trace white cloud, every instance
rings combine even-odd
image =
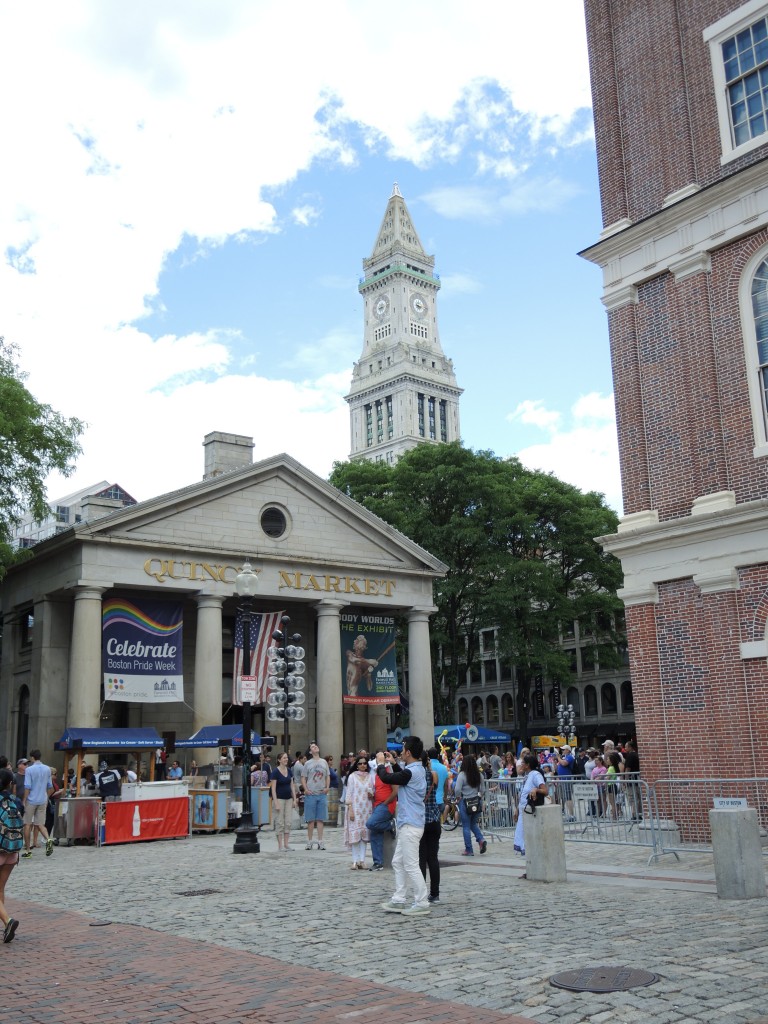
[[[609,505],[621,514],[622,504],[619,464],[613,397],[593,393],[579,398],[570,409],[570,415],[546,409],[540,401],[525,401],[506,419],[537,427],[549,435],[546,441],[521,448],[515,453],[527,468],[550,472],[585,491],[597,491],[604,494]]]
[[[541,400],[526,400],[518,404],[513,412],[507,415],[506,419],[511,422],[518,420],[522,423],[535,426],[548,431],[554,432],[561,419],[561,414],[556,411],[546,409]]]
[[[291,212],[291,216],[294,222],[302,226],[308,226],[320,217],[320,210],[309,204],[304,204],[294,208]]]
[[[226,330],[155,339],[140,329],[143,316],[156,305],[161,270],[183,240],[195,239],[201,254],[229,239],[262,240],[281,229],[272,196],[319,160],[348,166],[356,160],[348,129],[354,123],[374,148],[419,164],[475,149],[481,173],[522,181],[533,138],[552,148],[570,143],[568,134],[590,102],[582,10],[573,0],[550,0],[546,18],[559,29],[546,35],[546,63],[541,58],[542,19],[537,5],[510,4],[508,0],[427,0],[415,18],[410,0],[389,0],[385,14],[374,0],[217,1],[137,0],[122,5],[90,0],[37,2],[0,7],[0,90],[14,101],[0,105],[0,130],[6,156],[0,164],[0,234],[7,253],[0,263],[4,335],[20,345],[31,388],[43,400],[91,423],[82,464],[83,486],[117,466],[123,485],[144,494],[182,482],[183,448],[212,428],[255,434],[260,449],[293,448],[312,468],[328,464],[328,453],[347,450],[347,413],[335,368],[357,356],[359,344],[342,331],[301,354],[309,382],[267,381],[267,369],[242,358],[235,373],[228,354],[235,337]],[[446,216],[478,217],[541,207],[543,189],[531,181],[512,188],[433,192],[432,204]],[[321,208],[313,198],[293,208],[293,220],[308,226]],[[472,280],[457,274],[447,285],[470,290]],[[420,54],[403,70],[404,45]],[[179,440],[168,452],[167,426]]]
[[[442,286],[441,293],[443,297],[450,297],[451,294],[474,294],[480,292],[484,287],[482,283],[475,278],[468,274],[458,272],[441,275],[441,282]]]

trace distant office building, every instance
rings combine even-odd
[[[346,399],[350,407],[351,445],[350,458],[393,463],[404,452],[422,442],[447,442],[460,440],[459,400],[462,390],[457,385],[452,361],[444,356],[439,337],[437,302],[440,281],[434,270],[435,258],[425,253],[398,184],[394,185],[370,259],[363,260],[365,275],[358,287],[364,301],[364,342],[361,357],[354,365],[351,389]]]
[[[659,0],[655,4],[585,0],[604,230],[584,256],[604,269],[603,301],[608,311],[625,513],[617,534],[603,544],[621,559],[637,731],[645,772],[658,776],[681,773],[681,755],[688,775],[735,773],[765,775],[762,739],[768,731],[768,148],[768,3],[752,1],[739,6],[720,0]]]
[[[117,484],[110,484],[105,480],[50,502],[51,514],[42,521],[35,521],[28,512],[13,533],[13,546],[17,548],[28,548],[77,524],[99,518],[119,508],[128,507],[136,504],[136,500]]]

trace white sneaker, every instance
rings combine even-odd
[[[405,913],[407,909],[407,904],[403,902],[390,901],[379,904],[386,911],[392,913]]]
[[[400,912],[404,915],[414,915],[429,914],[432,908],[428,905],[413,904]]]

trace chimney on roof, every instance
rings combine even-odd
[[[254,443],[252,437],[215,431],[208,434],[204,437],[203,445],[205,450],[204,465],[204,480],[211,479],[233,471],[243,469],[253,464],[253,453]]]

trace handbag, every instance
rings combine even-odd
[[[471,815],[475,815],[480,813],[482,806],[481,795],[477,794],[473,796],[465,797],[464,801],[467,812]]]

